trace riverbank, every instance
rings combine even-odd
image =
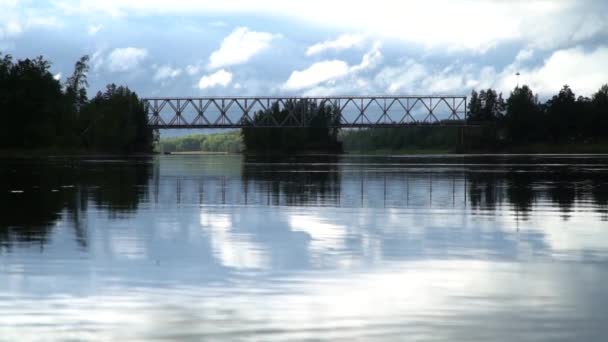
[[[505,146],[500,148],[482,149],[469,149],[436,147],[401,149],[368,149],[346,150],[342,154],[357,155],[433,155],[458,154],[608,154],[608,142],[596,142],[594,143],[581,143],[559,144],[540,143],[510,146]],[[158,155],[158,152],[142,153],[116,153],[75,148],[47,147],[49,148],[23,149],[0,149],[0,158],[37,158],[70,156],[121,157],[136,157]],[[236,154],[259,155],[295,155],[341,154],[334,151],[302,151],[297,153],[273,152],[257,152],[211,151],[193,150],[191,151],[174,151],[164,154],[179,155],[209,155]]]

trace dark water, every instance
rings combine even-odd
[[[334,340],[605,341],[608,333],[608,156],[364,157],[305,157],[276,160],[235,156],[163,156],[131,159],[54,158],[42,160],[1,160],[0,174],[0,340],[234,340],[239,341]]]

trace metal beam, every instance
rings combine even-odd
[[[191,97],[159,97],[143,98],[142,101],[149,118],[148,126],[155,129],[232,128],[258,127],[263,128],[296,127],[305,127],[306,123],[300,106],[293,106],[293,102],[302,101],[317,107],[332,106],[339,111],[340,121],[331,128],[355,128],[429,126],[466,126],[466,96],[452,95],[371,95],[369,96],[319,96],[315,97],[273,96],[259,96],[249,97],[239,96]],[[280,110],[287,109],[287,115],[280,123],[273,115],[269,115],[273,103],[277,104]],[[253,120],[258,114],[258,121]]]

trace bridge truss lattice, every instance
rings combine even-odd
[[[297,112],[298,106],[290,106],[288,102],[303,101],[316,107],[331,106],[338,109],[340,118],[336,120],[335,127],[343,128],[366,127],[393,127],[427,125],[453,125],[458,126],[466,124],[467,96],[416,96],[380,95],[376,96],[281,97],[231,97],[227,96],[209,97],[163,97],[142,99],[149,120],[147,125],[156,129],[201,128],[285,127],[306,127],[311,117]],[[270,114],[273,104],[281,109],[288,109],[287,117],[279,122]],[[258,120],[253,119],[257,112]]]

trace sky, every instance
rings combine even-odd
[[[544,98],[555,94],[565,84],[569,84],[577,95],[589,96],[608,80],[608,1],[580,0],[436,0],[414,1],[377,0],[372,1],[292,0],[213,0],[104,0],[0,0],[0,52],[22,58],[42,55],[53,63],[51,70],[55,77],[63,81],[71,74],[76,60],[83,55],[90,55],[89,93],[93,94],[109,83],[127,85],[142,96],[285,95],[356,95],[389,94],[412,95],[465,95],[476,89],[494,88],[506,95],[519,83],[529,85]]]

